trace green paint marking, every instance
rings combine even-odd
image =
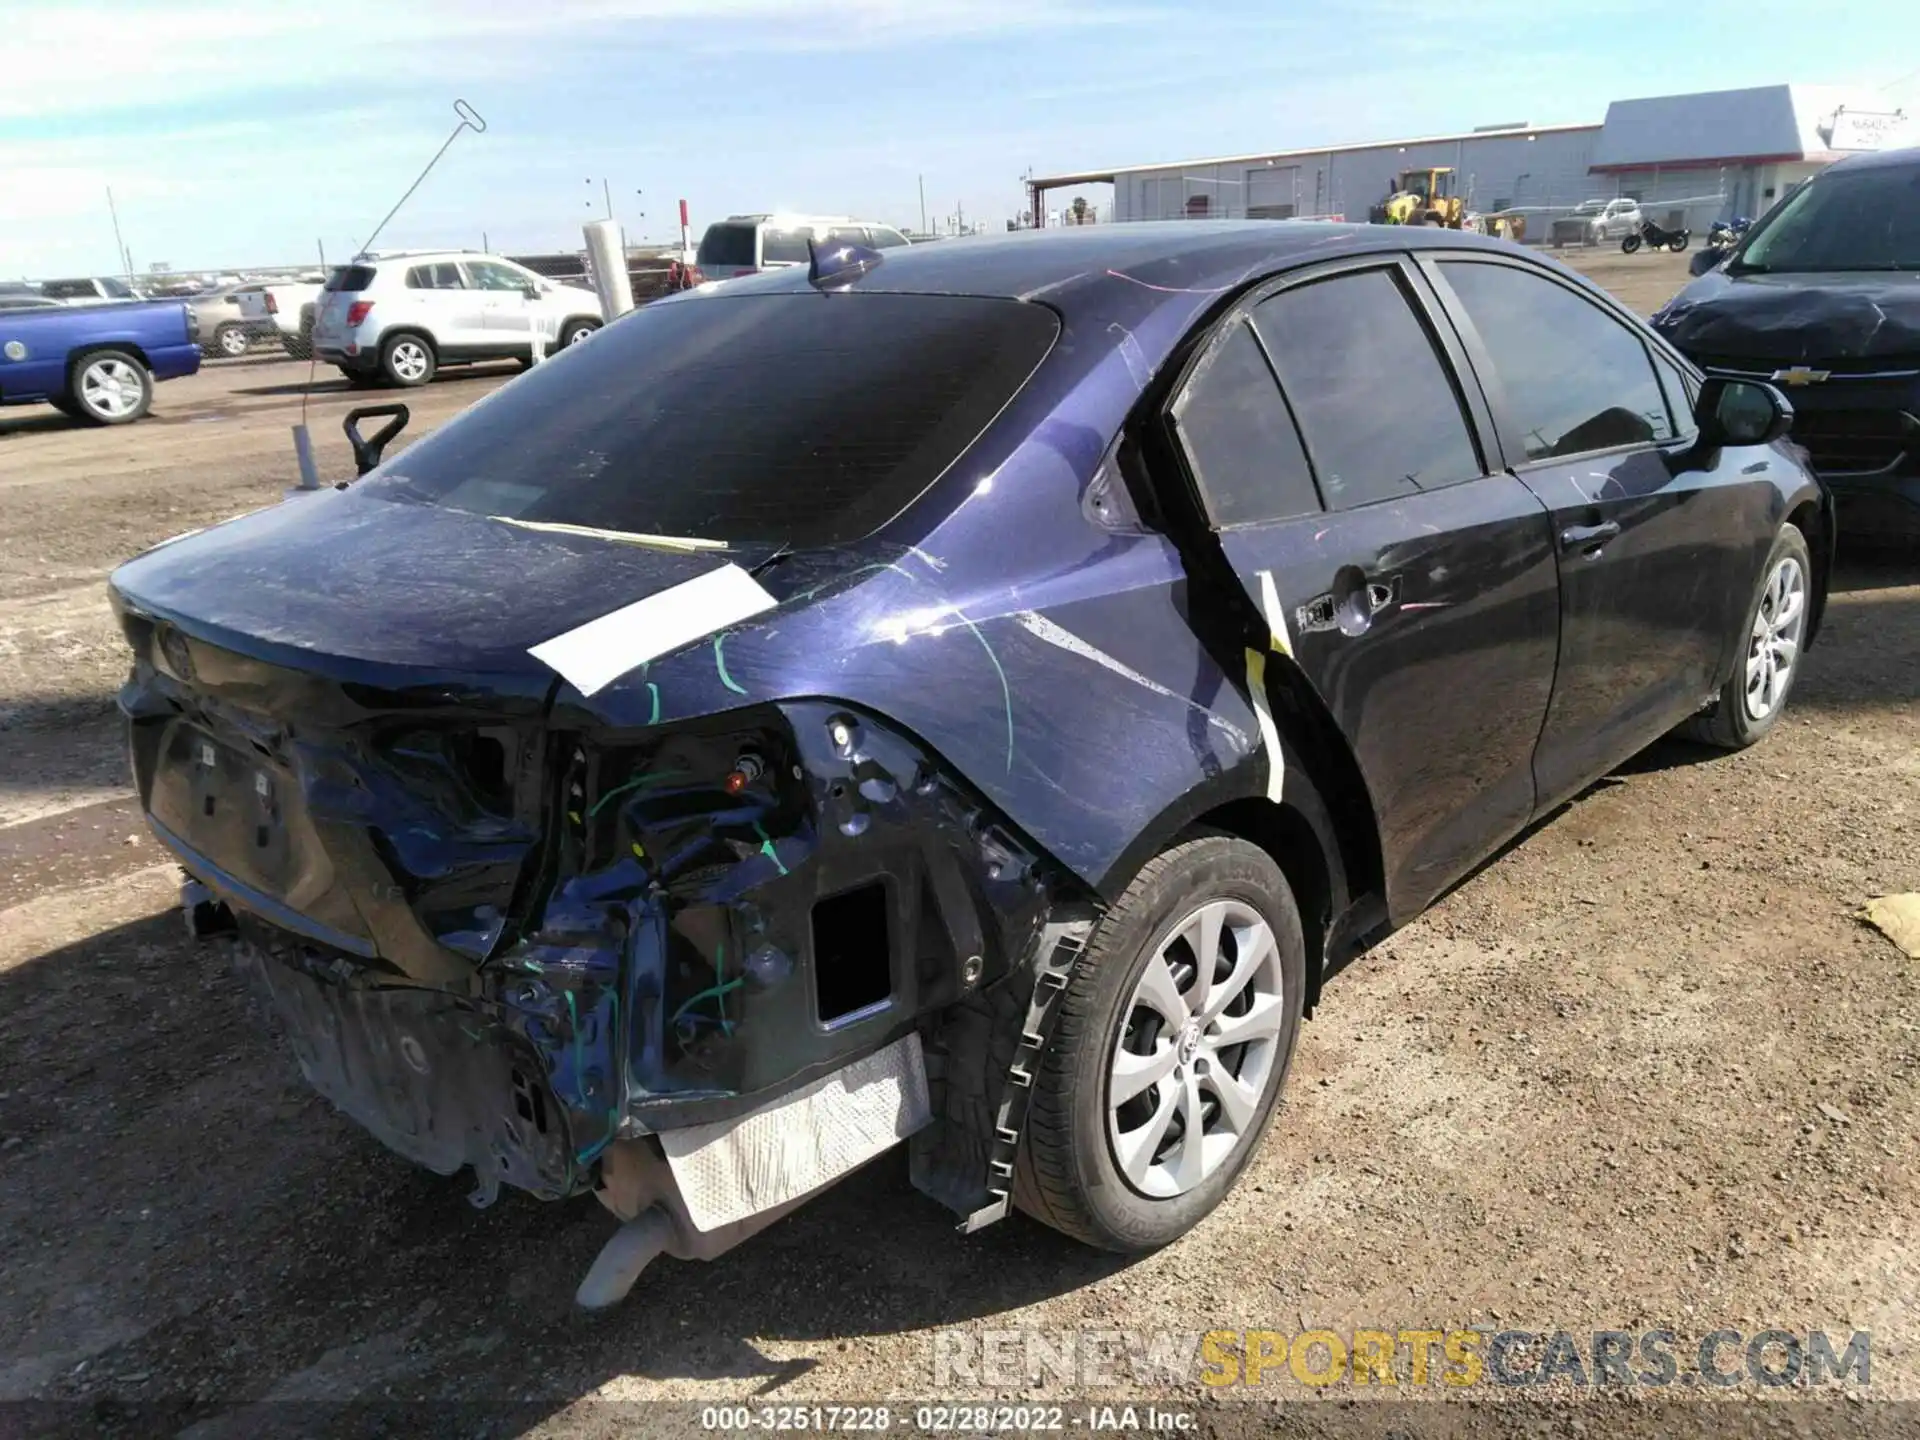
[[[603,795],[588,811],[589,817],[596,816],[601,809],[626,792],[658,780],[691,778],[692,772],[684,768],[674,768],[640,773]]]
[[[762,825],[756,820],[754,827],[756,833],[762,841],[761,852],[772,860],[782,877],[791,872],[778,855],[772,840],[767,835]]]
[[[658,685],[648,681],[646,686],[651,700],[651,711],[648,726],[656,725],[660,722],[661,714],[661,701]]]
[[[723,650],[726,635],[724,632],[713,641],[713,648],[716,666],[719,677],[727,689],[744,696],[749,693],[733,680],[726,667]]]
[[[982,646],[998,676],[1003,695],[1007,735],[1007,752],[1006,769],[1011,773],[1015,750],[1014,726],[1009,685],[1003,669],[986,637],[976,624],[956,607],[952,607],[952,613],[965,624]]]
[[[669,1023],[676,1026],[691,1008],[705,1000],[721,997],[726,993],[743,986],[745,982],[744,978],[737,978],[704,990],[689,998],[676,1010]],[[730,1034],[730,1024],[723,1020],[722,1024],[727,1025]]]

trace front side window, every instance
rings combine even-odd
[[[878,249],[894,248],[904,246],[909,243],[903,234],[896,230],[885,226],[869,227],[870,242],[873,248]]]
[[[1321,508],[1299,435],[1249,323],[1237,318],[1226,336],[1202,360],[1173,408],[1175,427],[1210,520],[1216,528],[1316,513]]]
[[[129,299],[136,298],[134,290],[125,282],[113,277],[103,277],[99,283],[101,288],[109,298]]]
[[[1284,291],[1256,307],[1252,319],[1297,418],[1319,487],[1329,509],[1346,509],[1477,478],[1485,473],[1447,368],[1394,273],[1384,268],[1317,281]]]
[[[1484,343],[1509,419],[1522,436],[1527,460],[1535,461],[1674,439],[1675,428],[1643,338],[1619,320],[1566,287],[1513,266],[1445,260],[1438,266]]]
[[[481,515],[745,544],[838,545],[866,536],[909,505],[956,460],[1019,389],[1050,348],[1060,328],[1055,312],[1034,303],[972,297],[876,294],[725,296],[671,298],[645,306],[416,443],[356,489],[393,501],[434,505]]]

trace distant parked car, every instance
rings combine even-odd
[[[461,251],[405,251],[363,256],[333,272],[326,283],[313,332],[314,351],[356,383],[385,383],[406,387],[428,384],[442,365],[511,358],[528,360],[535,325],[553,337],[547,348],[564,348],[586,339],[604,324],[599,299],[592,290],[557,283],[500,257]]]
[[[48,280],[42,283],[40,288],[43,295],[69,305],[85,305],[106,302],[133,302],[143,298],[136,289],[119,276]]]
[[[277,338],[290,358],[303,359],[310,357],[312,337],[322,285],[318,280],[269,283],[249,287],[241,293],[241,312],[249,321],[263,325]]]
[[[258,341],[278,338],[270,318],[263,316],[257,319],[250,317],[245,306],[246,296],[260,292],[262,287],[255,284],[225,286],[207,293],[190,297],[185,302],[192,308],[199,323],[201,334],[207,337],[212,351],[228,358],[241,357]]]
[[[1557,247],[1569,244],[1596,245],[1617,242],[1639,230],[1643,220],[1638,201],[1617,197],[1611,200],[1592,200],[1581,203],[1571,214],[1552,221],[1549,232],[1550,243]]]
[[[1785,385],[1795,410],[1792,434],[1833,492],[1843,533],[1851,539],[1920,540],[1920,148],[1853,155],[1827,168],[1753,224],[1729,255],[1705,250],[1695,256],[1696,278],[1652,318],[1655,329],[1713,376]]]
[[[760,214],[735,216],[709,225],[694,257],[700,279],[720,280],[809,262],[808,239],[823,243],[834,239],[881,251],[910,244],[905,235],[892,226],[842,217]]]
[[[64,306],[0,311],[0,405],[46,402],[69,415],[102,425],[127,424],[144,416],[150,406],[155,382],[192,374],[200,367],[199,325],[190,306],[177,300],[76,307]]]

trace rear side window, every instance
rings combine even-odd
[[[1642,337],[1603,310],[1563,286],[1511,266],[1468,262],[1442,262],[1439,267],[1484,342],[1512,425],[1521,432],[1527,458],[1535,461],[1636,444],[1651,444],[1675,438],[1666,402]]]
[[[329,277],[324,287],[327,292],[349,292],[362,291],[372,287],[376,276],[376,268],[368,266],[343,266],[335,269]]]
[[[749,224],[716,223],[709,226],[702,237],[696,256],[696,263],[701,267],[724,266],[755,267],[758,263],[755,252],[756,227]]]
[[[461,289],[465,287],[458,265],[450,262],[415,266],[407,270],[406,287],[413,289]]]
[[[1395,275],[1384,268],[1317,281],[1281,292],[1253,310],[1253,325],[1271,358],[1304,438],[1318,484],[1329,509],[1347,509],[1476,478],[1485,473],[1448,372]]]
[[[1042,360],[1059,330],[1054,312],[1039,305],[974,296],[813,295],[695,296],[646,305],[417,443],[362,487],[381,497],[495,516],[738,543],[788,543],[801,548],[841,544],[871,533],[916,499],[977,437]]]
[[[1212,524],[1218,528],[1259,521],[1279,520],[1317,512],[1321,509],[1298,434],[1267,363],[1247,323],[1236,319],[1226,339],[1208,353],[1174,406],[1175,426]]]
[[[768,228],[762,234],[762,263],[767,265],[786,264],[805,264],[809,262],[810,254],[808,243],[810,237],[809,232]]]

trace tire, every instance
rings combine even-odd
[[[312,355],[312,350],[310,342],[306,340],[292,337],[283,337],[282,341],[283,349],[288,357],[295,360],[310,359]]]
[[[1683,232],[1674,237],[1670,242],[1669,248],[1675,253],[1683,252],[1688,248],[1690,241],[1690,236]]]
[[[377,373],[344,366],[338,366],[340,373],[352,388],[370,388],[379,383],[382,377]]]
[[[1270,856],[1246,840],[1201,833],[1152,858],[1095,928],[1059,1002],[1056,1027],[1036,1080],[1016,1168],[1014,1200],[1026,1214],[1087,1244],[1122,1253],[1139,1253],[1165,1246],[1199,1222],[1223,1199],[1256,1147],[1276,1105],[1297,1040],[1304,990],[1305,950],[1298,910],[1285,877]],[[1194,1026],[1175,1031],[1143,996],[1143,979],[1156,964],[1183,1006],[1196,980],[1193,946],[1183,936],[1205,909],[1227,905],[1216,953],[1222,984],[1234,973],[1224,939],[1251,935],[1253,921],[1262,922],[1274,942],[1267,958],[1228,996],[1233,1015],[1218,1015],[1203,1031],[1244,1017],[1257,1003],[1273,1030],[1248,1043],[1222,1049],[1196,1044]],[[1216,1075],[1245,1076],[1254,1065],[1258,1088],[1239,1087],[1241,1118],[1211,1139],[1228,1141],[1209,1161],[1204,1144],[1195,1153],[1198,1179],[1180,1174],[1188,1159],[1184,1133],[1189,1101],[1214,1105],[1202,1128],[1227,1120]],[[1119,1107],[1108,1108],[1111,1078],[1123,1042],[1132,1055],[1151,1055],[1171,1070]],[[1120,1137],[1130,1134],[1160,1141],[1152,1151],[1135,1143],[1131,1165],[1120,1159]]]
[[[1775,538],[1744,619],[1742,657],[1710,708],[1684,722],[1677,733],[1694,741],[1726,750],[1744,749],[1761,741],[1780,719],[1798,675],[1812,598],[1813,569],[1807,542],[1798,527],[1786,523]],[[1797,566],[1797,583],[1791,580],[1780,590],[1783,568]],[[1797,610],[1789,598],[1787,619],[1781,620],[1782,594],[1797,594]],[[1769,688],[1762,653],[1772,654],[1774,678]],[[1784,675],[1779,670],[1782,640],[1790,644]]]
[[[1641,238],[1636,234],[1629,234],[1621,240],[1621,248],[1622,252],[1629,255],[1637,252],[1641,245]]]
[[[228,358],[236,358],[244,355],[250,347],[250,338],[242,326],[235,324],[221,325],[216,331],[214,338],[215,344],[222,355]]]
[[[414,332],[396,332],[383,341],[380,352],[380,371],[390,385],[403,388],[412,388],[428,384],[433,378],[439,364],[433,345],[426,337]]]
[[[74,402],[69,396],[63,394],[50,397],[47,403],[61,413],[71,418],[78,419],[82,418],[82,413]]]
[[[562,328],[558,337],[558,346],[563,349],[584,341],[603,326],[598,320],[579,318],[567,322]]]
[[[151,374],[140,360],[124,350],[106,349],[86,354],[74,363],[71,373],[68,395],[78,417],[98,425],[130,424],[148,414],[154,389]]]

